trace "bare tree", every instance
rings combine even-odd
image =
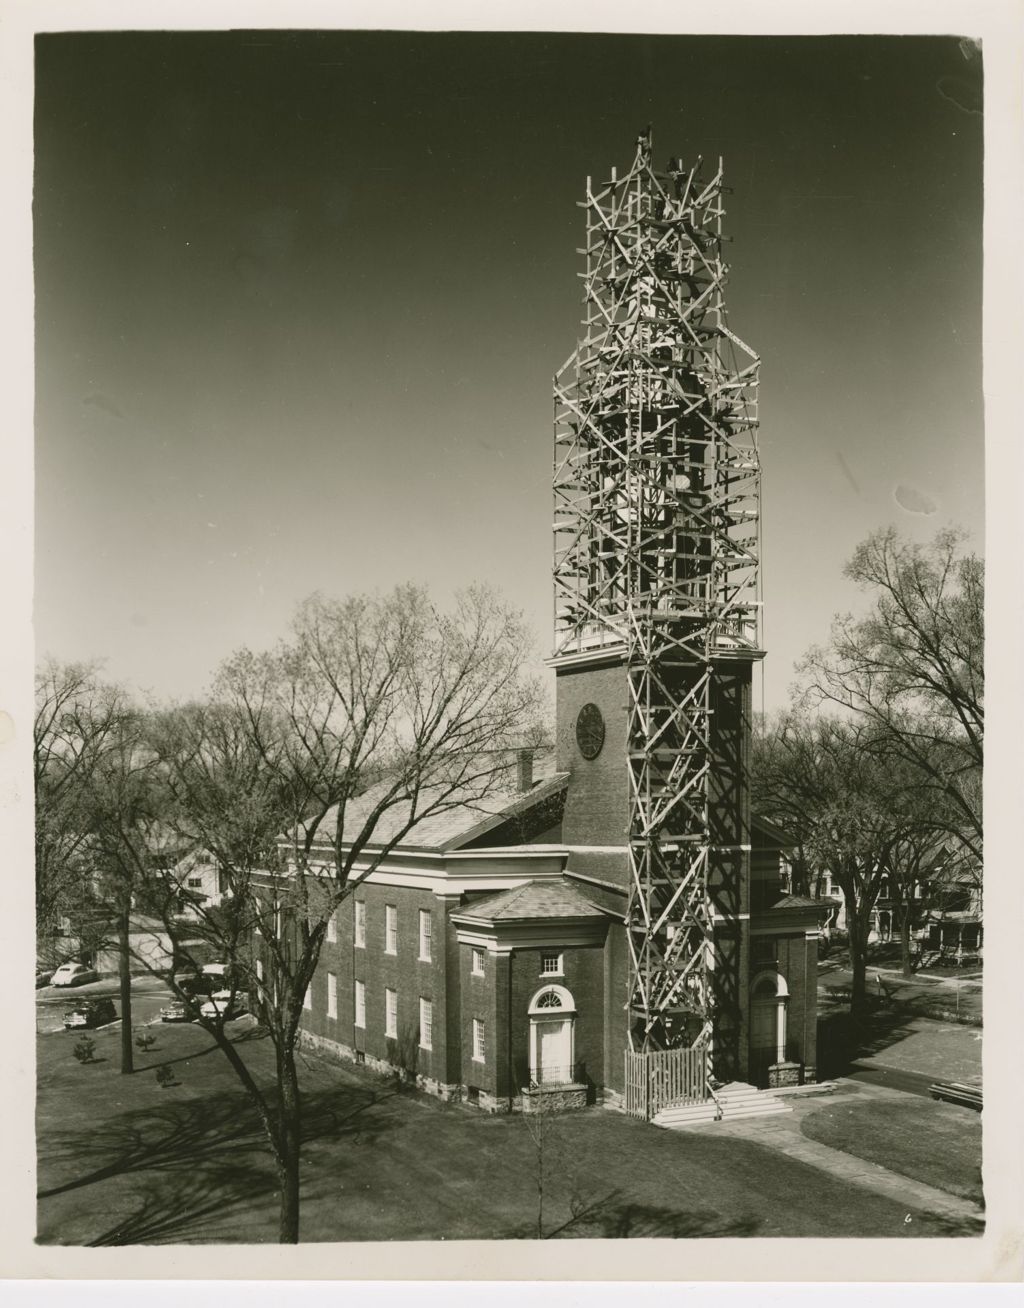
[[[894,799],[892,780],[873,747],[872,726],[865,722],[812,717],[798,713],[786,713],[755,738],[752,772],[753,797],[756,808],[784,828],[796,833],[809,861],[828,868],[843,894],[846,907],[852,977],[851,1010],[860,1013],[866,1005],[866,962],[871,919],[884,878],[893,865],[894,845],[904,829]]]
[[[272,1094],[256,1083],[219,1019],[204,1021],[256,1105],[278,1167],[281,1194],[280,1240],[298,1241],[301,1102],[295,1052],[304,996],[315,971],[331,917],[345,898],[380,865],[418,822],[465,803],[481,802],[508,782],[510,750],[535,733],[540,690],[523,672],[529,645],[520,618],[483,587],[460,594],[451,613],[441,612],[420,588],[404,587],[383,598],[358,597],[339,602],[316,595],[301,607],[289,638],[270,654],[242,651],[227,662],[217,682],[214,702],[165,714],[154,738],[168,791],[167,815],[179,831],[209,853],[220,868],[229,899],[217,909],[198,906],[199,929],[217,948],[256,1000],[275,1051],[276,1077]],[[164,875],[164,916],[179,955],[189,956],[174,909],[177,887]]]
[[[80,807],[88,837],[84,852],[88,863],[89,875],[103,909],[93,919],[116,940],[121,1008],[121,1073],[130,1075],[134,1070],[131,971],[133,952],[131,941],[131,914],[137,901],[144,902],[153,880],[153,866],[161,841],[161,792],[158,786],[157,761],[150,747],[147,715],[129,703],[122,692],[110,691],[117,709],[106,747],[83,788]]]
[[[33,750],[35,811],[36,924],[39,937],[46,941],[55,935],[60,917],[69,913],[81,919],[92,899],[87,859],[89,835],[86,813],[86,790],[103,757],[114,745],[120,708],[117,695],[100,681],[96,664],[63,664],[50,659],[36,672]]]
[[[892,528],[873,533],[856,551],[844,573],[872,595],[872,607],[865,616],[844,615],[835,620],[828,646],[812,649],[801,666],[810,699],[830,702],[863,718],[872,727],[871,746],[889,757],[897,756],[917,770],[921,786],[933,792],[946,816],[946,830],[980,861],[982,854],[982,775],[984,719],[984,561],[963,551],[964,535],[952,530],[942,531],[927,547],[909,543]]]

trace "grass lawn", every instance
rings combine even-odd
[[[158,1046],[137,1060],[141,1070],[132,1078],[118,1075],[118,1031],[96,1033],[98,1063],[80,1066],[70,1054],[74,1036],[44,1035],[38,1039],[37,1133],[39,1166],[38,1239],[44,1243],[95,1245],[194,1242],[273,1242],[276,1238],[276,1175],[261,1129],[222,1054],[201,1028],[157,1028]],[[362,1069],[309,1056],[303,1078],[305,1136],[302,1171],[302,1238],[306,1241],[535,1238],[537,1231],[538,1148],[527,1119],[488,1115],[393,1087]],[[916,1211],[910,1225],[905,1204],[860,1190],[763,1146],[711,1132],[668,1132],[598,1108],[547,1120],[544,1150],[544,1237],[893,1236],[975,1234],[975,1226]],[[269,1080],[272,1064],[270,1042],[240,1024],[238,1045],[259,1080]],[[179,1084],[160,1089],[153,1069],[171,1066]]]
[[[900,1095],[889,1098],[874,1098],[868,1103],[837,1103],[808,1114],[801,1122],[802,1133],[811,1139],[955,1195],[980,1202],[982,1198],[981,1158],[982,1144],[980,1115],[973,1110],[909,1095]]]

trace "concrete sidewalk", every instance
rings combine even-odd
[[[763,1145],[864,1189],[904,1202],[907,1206],[959,1222],[977,1222],[979,1234],[984,1218],[982,1205],[946,1192],[810,1139],[801,1133],[802,1118],[827,1103],[864,1102],[865,1096],[890,1099],[902,1097],[900,1091],[872,1085],[858,1084],[855,1090],[844,1090],[842,1081],[831,1095],[786,1096],[786,1103],[794,1109],[791,1113],[727,1122],[701,1124],[677,1129],[708,1131],[740,1138]]]

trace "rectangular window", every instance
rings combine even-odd
[[[420,1012],[420,1028],[419,1043],[420,1047],[426,1050],[432,1050],[432,1001],[421,997],[419,1002]]]
[[[430,911],[420,909],[419,914],[419,960],[424,961],[431,961],[432,955],[432,920]]]
[[[262,982],[264,975],[264,965],[262,960],[256,960],[256,975],[258,980]]]
[[[357,900],[354,903],[354,939],[355,947],[364,948],[366,940],[366,906],[365,901]]]
[[[398,935],[397,930],[397,907],[393,905],[385,905],[385,952],[389,954],[397,954]]]
[[[484,950],[479,948],[473,948],[472,953],[472,974],[478,976],[484,976]]]
[[[354,983],[354,992],[355,1026],[361,1028],[365,1028],[366,1024],[366,1008],[365,985],[363,981],[357,979]]]
[[[312,982],[311,980],[306,989],[303,998],[303,1008],[308,1011],[312,1011],[313,1007]]]
[[[337,939],[337,932],[336,915],[333,911],[328,920],[326,936],[327,941],[331,943],[336,943]]]
[[[753,937],[751,944],[751,960],[754,965],[774,964],[777,959],[777,940],[772,937]]]
[[[561,975],[563,970],[562,967],[562,954],[554,952],[546,952],[541,954],[541,975]]]
[[[187,879],[189,888],[202,888],[202,879],[198,877],[191,877]]]
[[[328,971],[327,978],[327,1016],[333,1019],[337,1019],[337,976],[333,973]]]
[[[472,1057],[474,1062],[485,1063],[485,1025],[482,1020],[474,1018],[472,1024],[473,1050]]]
[[[397,991],[386,987],[385,992],[385,1035],[392,1038],[397,1037]]]

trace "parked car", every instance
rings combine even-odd
[[[66,1031],[84,1028],[95,1028],[117,1020],[117,1012],[114,1002],[107,997],[93,1000],[87,1000],[64,1014],[63,1023]]]
[[[190,973],[176,978],[177,987],[183,997],[176,995],[160,1009],[160,1021],[165,1022],[194,1021],[198,1015],[202,999],[221,989],[223,984],[223,978],[219,975],[211,975],[204,973]]]
[[[59,967],[53,974],[51,984],[55,986],[75,986],[94,982],[99,980],[98,972],[82,963],[68,962]]]
[[[52,970],[37,970],[35,978],[35,988],[38,989],[46,985],[50,984],[53,974]]]
[[[200,1013],[202,1017],[212,1021],[218,1018],[224,1021],[233,1020],[247,1013],[247,997],[244,993],[227,990],[222,990],[214,993],[200,1006]]]

